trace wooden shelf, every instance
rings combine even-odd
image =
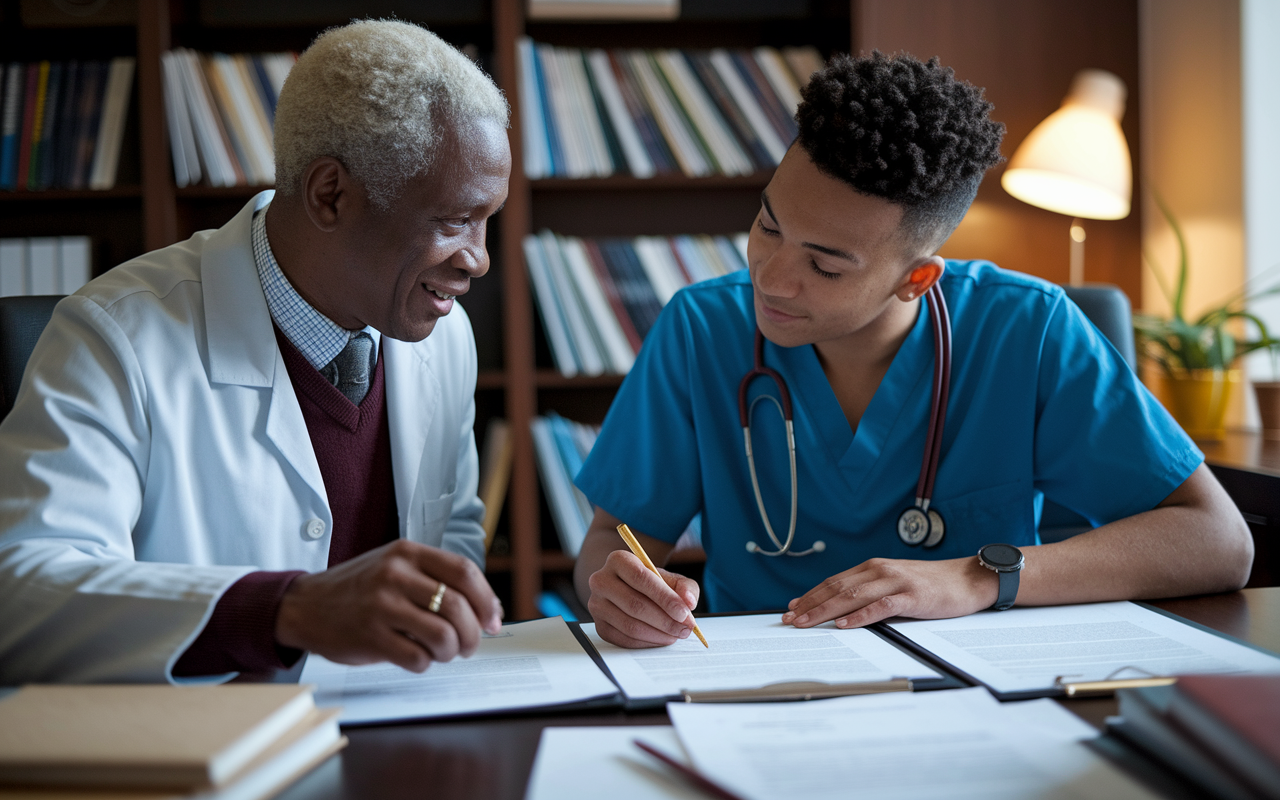
[[[7,191],[0,192],[0,202],[32,201],[109,200],[142,198],[142,188],[138,186],[122,186],[104,190],[70,190],[66,189]]]
[[[501,370],[483,370],[478,373],[476,386],[477,390],[498,390],[505,389],[507,384],[506,374]]]
[[[242,186],[220,187],[197,185],[175,189],[177,199],[240,199],[247,200],[262,191],[275,188],[272,186]]]
[[[683,191],[766,188],[772,177],[772,171],[763,171],[744,176],[715,175],[696,178],[681,174],[659,175],[649,178],[639,178],[628,175],[619,175],[597,178],[547,178],[529,181],[531,189],[536,192],[597,191],[633,191],[678,189]]]
[[[610,374],[595,376],[581,376],[567,377],[555,370],[538,370],[535,376],[537,388],[616,388],[620,386],[625,377],[624,375]]]

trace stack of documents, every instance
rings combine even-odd
[[[830,623],[803,631],[781,623],[778,614],[705,617],[698,622],[710,645],[708,649],[692,638],[661,648],[630,650],[603,642],[592,623],[576,631],[558,617],[506,625],[497,637],[485,637],[474,657],[436,665],[419,675],[388,664],[348,667],[311,655],[300,679],[317,685],[316,704],[343,707],[342,724],[571,707],[661,707],[666,701],[721,702],[788,699],[984,685],[1000,700],[1063,696],[1072,681],[1101,681],[1121,669],[1141,675],[1200,673],[1280,674],[1280,658],[1140,605],[1123,602],[982,613],[950,620],[892,622],[863,629],[839,629]]]
[[[51,797],[46,792],[58,789],[58,800],[195,797],[246,800],[269,797],[343,747],[347,741],[339,734],[336,711],[317,710],[308,686],[243,684],[226,686],[27,686],[0,702],[0,798]]]
[[[1000,705],[982,688],[941,692],[884,694],[798,703],[712,704],[672,704],[667,707],[674,726],[544,730],[526,800],[570,800],[598,796],[599,788],[607,785],[611,800],[672,797],[706,797],[680,785],[670,772],[631,743],[637,738],[677,757],[729,792],[750,800],[780,798],[910,798],[1147,798],[1156,797],[1081,744],[1097,732],[1050,699]],[[590,780],[582,771],[589,762]]]

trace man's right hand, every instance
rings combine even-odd
[[[603,566],[591,575],[588,582],[591,592],[587,605],[601,637],[612,644],[629,648],[642,648],[669,645],[690,635],[694,624],[691,610],[696,606],[699,594],[699,585],[689,578],[661,569],[656,576],[631,552],[615,550],[608,554]]]
[[[469,656],[478,648],[481,630],[496,634],[501,629],[502,607],[479,568],[466,557],[406,540],[394,541],[323,572],[297,576],[282,599],[276,623],[276,640],[280,645],[310,651],[336,662],[355,665],[387,661],[414,672],[422,672],[434,661],[448,661],[458,655]],[[438,614],[427,609],[441,582],[447,586]]]

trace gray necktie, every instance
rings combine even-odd
[[[369,390],[371,370],[372,339],[368,333],[362,332],[351,338],[341,352],[328,364],[320,370],[321,374],[355,405],[359,406]]]

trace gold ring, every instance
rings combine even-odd
[[[447,590],[446,584],[440,582],[428,606],[428,610],[433,613],[438,613],[442,605],[442,602]]]

